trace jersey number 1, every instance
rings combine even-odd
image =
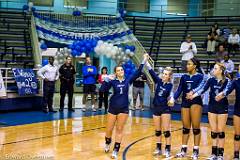
[[[120,94],[123,94],[123,89],[124,88],[120,87]]]

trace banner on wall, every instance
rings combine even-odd
[[[0,97],[5,97],[6,95],[6,88],[5,88],[3,79],[2,74],[0,69]]]
[[[38,93],[37,80],[36,76],[33,70],[31,69],[22,69],[14,68],[13,70],[12,68],[17,85],[18,89],[18,93],[20,96],[29,95],[34,95]]]

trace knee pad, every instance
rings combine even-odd
[[[219,132],[218,137],[221,139],[225,138],[225,132]]]
[[[166,139],[167,138],[171,136],[171,135],[170,131],[164,131],[164,135]]]
[[[240,135],[235,135],[234,138],[235,141],[240,141]]]
[[[160,131],[155,131],[155,136],[159,137],[160,135],[161,137],[162,132]]]
[[[183,127],[183,134],[189,134],[190,133],[190,129],[186,128]]]
[[[218,137],[218,133],[216,132],[211,132],[211,137],[212,139],[216,139]]]
[[[199,135],[201,131],[200,129],[193,129],[193,134],[195,135]]]

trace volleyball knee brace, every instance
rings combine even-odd
[[[240,135],[235,135],[234,138],[235,141],[240,141]]]
[[[182,129],[183,134],[189,134],[190,133],[190,129],[186,128],[183,127],[183,131]]]
[[[225,138],[225,132],[219,132],[218,136],[220,140],[221,139]]]
[[[164,134],[165,138],[169,138],[171,135],[170,131],[164,131]]]
[[[216,139],[218,137],[218,133],[216,132],[211,132],[211,137],[212,139]]]
[[[193,134],[195,135],[199,135],[201,131],[200,129],[193,129]]]
[[[155,131],[155,136],[159,137],[160,135],[161,137],[162,132],[160,131]]]

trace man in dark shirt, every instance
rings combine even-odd
[[[61,111],[62,112],[64,108],[64,101],[66,93],[68,93],[68,110],[73,112],[75,111],[72,107],[73,91],[74,91],[73,87],[75,79],[74,77],[76,73],[74,66],[72,64],[72,58],[69,56],[66,57],[66,62],[61,66],[59,70],[60,76],[60,83],[61,81],[60,90],[60,107],[59,111]]]
[[[136,106],[136,102],[139,94],[140,102],[140,107],[142,110],[143,112],[144,108],[143,106],[144,90],[144,85],[146,81],[146,76],[144,74],[140,74],[142,75],[134,81],[133,84],[133,105],[132,110],[135,110]]]

